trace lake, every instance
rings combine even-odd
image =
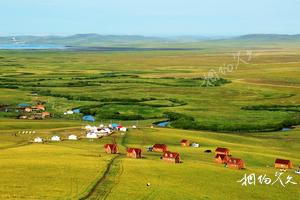
[[[43,44],[0,44],[0,49],[4,49],[17,50],[27,49],[28,50],[39,50],[56,49],[66,49],[66,47],[62,45]]]

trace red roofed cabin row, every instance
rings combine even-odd
[[[227,167],[229,168],[238,169],[245,169],[245,165],[244,161],[238,158],[230,158],[227,163]]]
[[[167,146],[164,144],[154,144],[152,150],[154,152],[166,152],[167,150]]]
[[[118,153],[118,149],[117,144],[105,144],[104,147],[106,153],[111,154],[117,154]]]
[[[136,158],[141,158],[142,157],[141,154],[142,150],[138,148],[128,148],[127,151],[127,157]]]
[[[238,158],[231,158],[229,154],[229,149],[225,148],[218,147],[215,151],[215,158],[214,158],[216,163],[222,164],[226,164],[228,168],[239,169],[243,169],[245,168],[245,164],[244,161]]]
[[[275,162],[275,168],[282,169],[291,169],[292,167],[292,162],[289,160],[280,159],[276,159]]]
[[[215,154],[215,162],[221,164],[226,164],[230,158],[229,156],[221,154],[217,154],[216,156]]]
[[[223,155],[227,155],[228,156],[230,151],[228,150],[230,149],[224,148],[218,147],[217,149],[216,147],[215,154],[216,155],[218,154]]]
[[[174,152],[167,151],[163,153],[162,158],[164,161],[175,163],[180,163],[180,155],[178,153]]]

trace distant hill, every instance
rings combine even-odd
[[[17,43],[28,44],[56,44],[74,46],[102,46],[116,44],[122,45],[130,43],[130,44],[150,42],[164,42],[168,40],[156,37],[148,37],[132,35],[109,35],[87,34],[75,34],[77,35],[65,36],[18,36],[4,37],[0,37],[0,44],[13,44]]]
[[[244,35],[237,37],[231,39],[237,40],[252,41],[296,41],[300,41],[300,34],[293,35],[281,34],[251,34],[247,35]]]
[[[89,34],[75,34],[77,35],[65,36],[20,36],[0,37],[0,44],[32,44],[34,45],[45,44],[84,47],[141,47],[145,48],[168,47],[198,47],[220,45],[226,47],[232,45],[240,46],[245,45],[256,46],[262,44],[264,45],[276,43],[283,44],[290,43],[288,44],[300,43],[300,34],[296,35],[264,34],[253,34],[234,37],[216,37],[194,36],[184,36],[162,37],[151,37],[135,35],[111,35]]]

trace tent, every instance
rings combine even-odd
[[[73,113],[78,113],[76,114],[80,113],[80,109],[73,109],[73,111],[72,109]]]
[[[94,122],[95,120],[94,116],[89,115],[85,115],[82,119],[85,121]]]
[[[120,124],[114,123],[111,124],[112,128],[117,128],[119,125]]]
[[[35,143],[42,143],[43,141],[43,139],[39,137],[36,137],[34,140]]]
[[[78,139],[76,135],[69,135],[68,138],[70,140],[77,140]]]
[[[61,141],[60,137],[58,136],[52,136],[51,139],[51,141]]]
[[[73,111],[69,110],[65,113],[69,115],[75,113]]]
[[[94,139],[98,138],[98,135],[97,134],[93,132],[90,132],[86,134],[86,138]]]
[[[126,132],[127,130],[127,128],[125,127],[121,127],[119,130],[123,132]]]

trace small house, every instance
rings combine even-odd
[[[141,158],[142,157],[141,154],[142,150],[138,148],[128,148],[127,151],[127,157],[134,158]]]
[[[162,156],[162,160],[169,162],[176,163],[180,163],[180,157],[179,153],[167,151],[165,152],[164,152]]]
[[[222,164],[226,164],[230,158],[229,156],[221,154],[216,154],[214,159],[216,163]]]
[[[245,169],[245,165],[244,161],[238,158],[230,158],[227,162],[227,166],[228,168],[237,169]]]
[[[167,146],[164,144],[154,144],[152,150],[154,152],[163,152],[167,151]]]
[[[39,103],[36,107],[35,105],[35,110],[39,110],[43,111],[46,110],[44,105],[40,104]]]
[[[188,140],[184,139],[183,140],[182,139],[180,143],[182,147],[188,147],[190,144]]]
[[[25,103],[21,103],[16,106],[20,107],[31,107],[31,104]]]
[[[32,112],[32,108],[30,107],[25,107],[24,111],[27,112]]]
[[[275,162],[275,168],[282,169],[291,169],[292,167],[292,162],[289,160],[280,159],[276,159]]]
[[[53,141],[61,141],[60,137],[58,136],[52,136],[50,140]]]
[[[200,144],[199,146],[199,143],[192,143],[191,146],[195,148],[199,148]]]
[[[229,155],[229,149],[225,148],[218,147],[217,149],[216,147],[215,154],[216,155],[218,154],[223,155]]]
[[[42,112],[41,114],[42,118],[50,117],[50,113],[48,112]]]
[[[43,141],[43,139],[39,137],[35,137],[37,138],[34,138],[34,143],[42,143]]]
[[[118,153],[118,149],[117,144],[105,144],[104,147],[105,152],[109,154],[117,154]]]
[[[68,137],[68,140],[78,140],[77,136],[72,134],[73,135],[69,135]]]

